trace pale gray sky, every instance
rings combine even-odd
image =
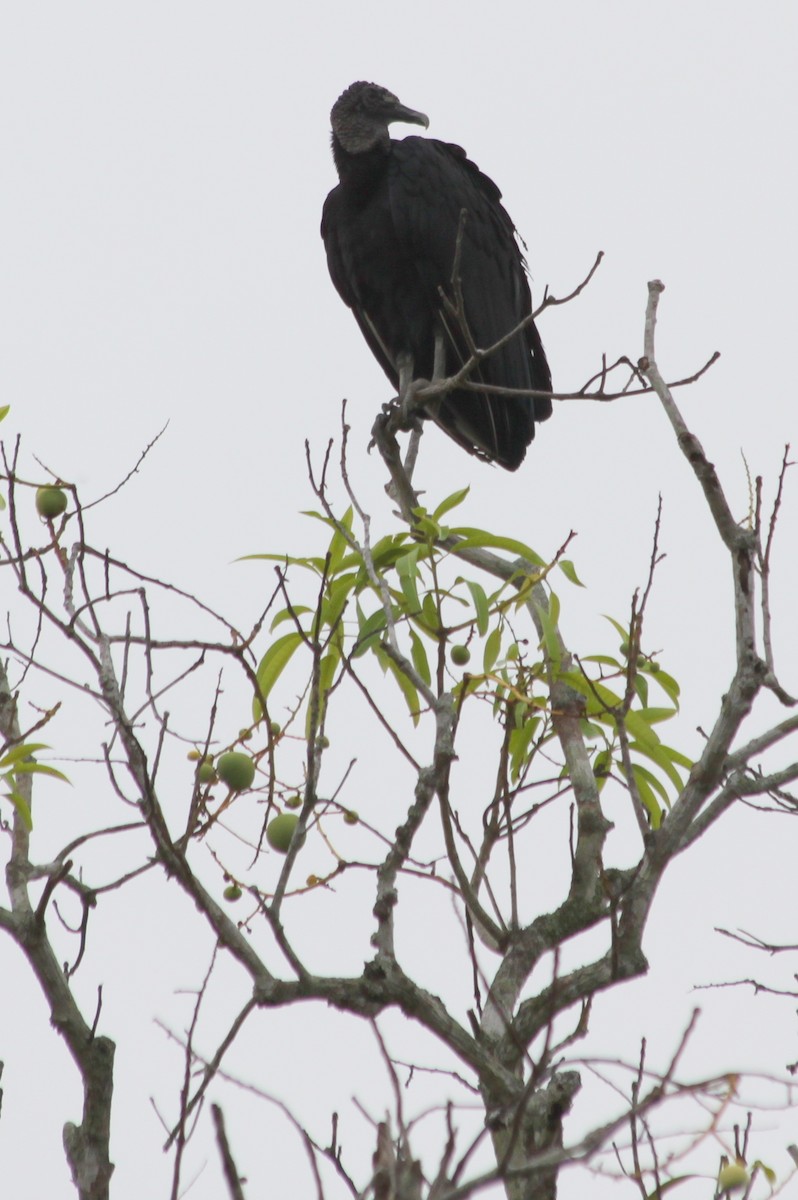
[[[329,108],[342,89],[358,77],[381,83],[430,117],[429,136],[460,143],[496,183],[527,246],[534,291],[572,289],[602,248],[607,257],[589,291],[577,303],[546,313],[539,324],[558,390],[576,389],[607,357],[641,354],[647,280],[661,277],[659,361],[668,378],[690,374],[718,349],[722,360],[679,400],[744,518],[748,487],[740,450],[771,491],[785,442],[795,438],[794,345],[797,9],[787,0],[753,10],[749,4],[608,2],[406,3],[399,10],[372,3],[302,4],[280,12],[252,2],[41,3],[5,7],[0,25],[0,403],[13,406],[2,434],[22,434],[24,472],[37,477],[33,453],[92,499],[115,485],[167,419],[170,427],[136,479],[93,517],[93,539],[153,574],[162,574],[242,620],[254,613],[266,583],[256,567],[232,561],[247,552],[292,550],[314,535],[299,510],[314,507],[304,469],[304,439],[318,450],[339,430],[341,397],[348,396],[355,484],[377,520],[389,521],[382,463],[364,453],[374,415],[391,390],[329,281],[318,229],[322,202],[336,180],[329,149]],[[694,483],[655,400],[647,398],[607,404],[560,403],[515,476],[486,468],[432,429],[423,439],[418,482],[434,500],[470,482],[465,518],[519,537],[551,555],[574,528],[573,556],[590,591],[569,597],[564,633],[584,653],[608,636],[600,613],[622,614],[646,571],[658,492],[664,494],[664,562],[650,617],[667,664],[685,686],[681,739],[691,749],[733,667],[728,572]],[[596,1005],[591,1053],[617,1054],[619,1037],[649,1036],[653,1053],[665,1062],[695,1001],[690,986],[756,969],[712,934],[713,925],[746,926],[767,937],[795,941],[794,825],[739,814],[679,866],[661,894],[648,939],[653,973]],[[113,903],[96,939],[116,938],[80,980],[88,1005],[97,977],[104,977],[107,1032],[119,1042],[114,1196],[167,1195],[168,1168],[148,1096],[171,1102],[165,1076],[179,1061],[151,1019],[160,1015],[179,1028],[187,1009],[173,991],[197,984],[206,952],[185,951],[193,914],[148,881],[127,916],[130,942],[119,952]],[[0,1178],[19,1197],[68,1195],[59,1129],[79,1100],[72,1070],[13,947],[0,942],[0,975],[14,979],[0,1003],[0,1059],[6,1059]],[[319,1138],[332,1107],[347,1108],[347,1145],[371,1136],[346,1105],[355,1093],[379,1115],[388,1093],[368,1035],[343,1018],[308,1012],[270,1015],[242,1050],[237,1067],[299,1109],[308,1105]],[[730,1047],[750,1066],[773,1072],[795,1055],[790,1013],[765,1000],[701,993],[707,1015],[696,1074],[729,1065]],[[268,1111],[245,1127],[242,1104],[230,1099],[230,1135],[253,1194],[311,1194],[299,1144]],[[777,648],[796,688],[793,630],[798,512],[794,486],[786,501],[774,584]],[[190,1194],[196,1200],[220,1195],[215,1150]],[[795,1136],[784,1129],[773,1137],[773,1166],[787,1168],[781,1147]],[[563,1178],[562,1200],[585,1194],[576,1175]],[[427,970],[437,987],[437,942],[430,934]],[[306,1068],[329,1055],[327,1081]],[[707,1196],[709,1184],[694,1184],[682,1196]],[[56,751],[68,754],[66,725]]]

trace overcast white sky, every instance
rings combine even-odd
[[[38,478],[34,454],[91,500],[115,485],[166,421],[169,428],[132,484],[94,515],[93,538],[152,574],[165,575],[244,622],[255,613],[266,583],[240,554],[295,549],[313,535],[299,511],[313,506],[304,468],[304,439],[320,449],[339,429],[341,397],[348,396],[355,484],[377,520],[390,522],[381,463],[363,452],[374,416],[390,389],[328,279],[318,228],[323,199],[336,180],[329,149],[329,107],[344,87],[359,77],[381,83],[430,117],[429,136],[459,143],[497,183],[527,247],[534,292],[566,293],[585,274],[600,248],[607,257],[588,294],[540,321],[557,389],[578,388],[606,355],[640,355],[647,280],[663,279],[658,359],[669,379],[689,374],[718,349],[723,356],[707,377],[680,397],[684,413],[717,465],[741,519],[747,508],[746,460],[772,491],[785,441],[795,440],[794,323],[798,10],[791,1],[647,4],[634,0],[498,3],[302,4],[283,11],[251,2],[42,3],[5,5],[0,23],[0,403],[13,406],[2,433],[22,435],[24,472]],[[589,589],[563,617],[564,634],[584,653],[608,634],[599,613],[623,614],[646,569],[658,493],[664,495],[664,563],[651,611],[652,637],[686,690],[680,736],[691,749],[732,669],[728,571],[697,490],[656,402],[648,398],[603,405],[560,403],[515,476],[471,460],[434,429],[424,437],[417,481],[434,500],[469,482],[466,517],[553,553],[574,528],[573,557]],[[782,819],[739,816],[678,867],[660,898],[649,935],[652,976],[597,1005],[593,1052],[618,1053],[618,1036],[647,1034],[664,1062],[696,1000],[690,985],[761,969],[711,934],[718,923],[795,942],[795,826]],[[176,1067],[152,1018],[185,1019],[174,988],[196,986],[206,959],[182,954],[191,914],[163,920],[161,892],[141,888],[129,916],[128,977],[106,987],[107,1032],[120,1042],[115,1197],[166,1195],[167,1165],[157,1159],[160,1132],[148,1103],[161,1065]],[[2,944],[0,1034],[6,1093],[0,1130],[0,1180],[18,1196],[69,1195],[58,1130],[78,1102],[72,1071],[11,945]],[[295,1104],[310,1103],[322,1138],[328,1111],[372,1087],[352,1066],[368,1039],[344,1020],[308,1012],[301,1027],[289,1013],[270,1017],[242,1059],[254,1078]],[[728,1066],[732,1047],[746,1064],[773,1072],[796,1055],[789,1008],[728,993],[713,999],[696,1072]],[[259,1127],[229,1130],[253,1194],[290,1194],[302,1155],[284,1130],[274,1142],[266,1112]],[[794,483],[785,505],[775,583],[776,648],[788,688],[798,687],[793,619],[798,515]],[[257,1061],[260,1050],[282,1061],[291,1042],[301,1044],[303,1065],[332,1054],[329,1086],[298,1070],[288,1083]],[[213,1150],[190,1195],[197,1200],[221,1194]],[[792,1119],[773,1139],[773,1166],[786,1170]],[[583,1194],[575,1176],[562,1182],[564,1200]],[[710,1194],[705,1182],[684,1188],[685,1198]],[[36,1053],[35,1088],[25,1086]]]

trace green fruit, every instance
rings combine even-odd
[[[295,829],[298,823],[298,817],[290,813],[284,813],[275,817],[267,826],[266,837],[269,844],[273,849],[283,854],[287,853]]]
[[[350,825],[354,825],[358,823],[359,819],[358,813],[353,810],[346,810],[343,815],[344,822]]]
[[[217,762],[216,771],[222,781],[234,791],[244,791],[250,788],[255,778],[255,765],[252,759],[244,753],[232,751],[221,755]]]
[[[277,738],[281,734],[282,730],[280,724],[275,721],[271,721],[269,727],[272,738]]]
[[[328,748],[330,744],[329,739],[323,735],[316,739],[316,744],[318,748],[323,750]]]
[[[242,889],[236,884],[230,884],[223,890],[223,896],[225,900],[232,903],[238,901],[242,895]]]
[[[66,510],[68,502],[66,494],[61,488],[46,486],[37,489],[35,500],[36,509],[40,516],[50,520],[59,516]]]
[[[251,739],[252,735],[252,730],[249,728],[244,728],[239,731],[239,740],[246,741]]]
[[[451,647],[450,655],[451,661],[458,666],[465,666],[470,660],[471,656],[470,651],[466,645],[458,644]]]
[[[624,641],[620,647],[620,652],[624,657],[628,657],[630,652],[630,644],[628,641]]]
[[[197,769],[197,778],[199,782],[203,784],[208,783],[216,779],[216,772],[213,763],[211,759],[204,759],[199,765]]]
[[[284,806],[289,809],[297,809],[301,807],[303,802],[302,797],[298,795],[294,795],[284,800]]]
[[[747,1185],[749,1178],[747,1168],[740,1162],[729,1163],[722,1167],[719,1173],[718,1180],[719,1187],[723,1191],[728,1191],[741,1188]]]

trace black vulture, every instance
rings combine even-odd
[[[476,346],[483,351],[509,333],[531,312],[530,288],[514,225],[501,203],[501,192],[459,146],[416,135],[393,141],[387,127],[396,121],[428,126],[427,116],[402,105],[394,94],[372,83],[355,82],[339,97],[331,111],[333,155],[340,182],[325,201],[321,227],[332,281],[345,303],[352,309],[367,343],[402,399],[411,381],[453,375],[469,357],[463,330],[442,301],[442,291],[453,299],[452,279],[461,213],[464,211],[458,266],[466,325]],[[513,471],[518,468],[534,435],[535,423],[552,415],[550,397],[514,397],[461,388],[431,403],[425,412],[466,450]],[[470,376],[473,382],[503,388],[551,392],[551,374],[538,331],[530,320],[507,344],[483,360]]]

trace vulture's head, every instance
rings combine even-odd
[[[387,144],[389,139],[388,126],[393,122],[413,123],[428,128],[429,122],[427,115],[404,106],[393,93],[376,84],[360,81],[353,84],[342,93],[331,110],[331,121],[333,137],[345,151],[351,154],[363,153],[380,144]]]

